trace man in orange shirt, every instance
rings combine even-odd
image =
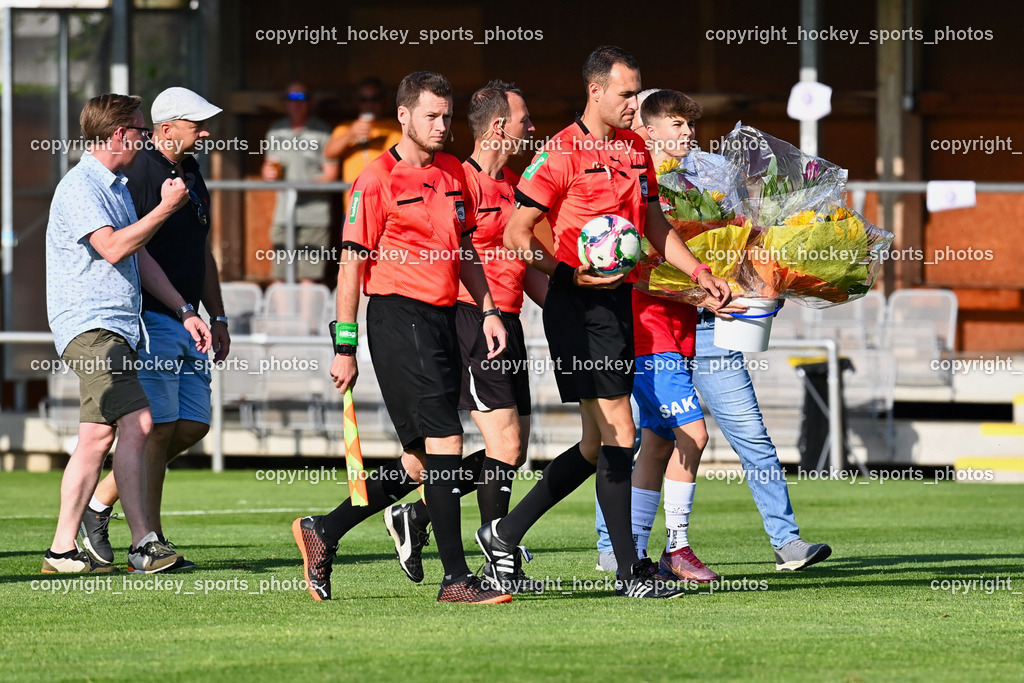
[[[353,184],[362,171],[375,159],[400,141],[402,130],[397,120],[390,117],[383,117],[384,85],[377,77],[367,77],[357,85],[359,117],[355,120],[341,124],[334,128],[323,155],[328,159],[336,161],[340,166],[340,179]],[[345,192],[342,203],[347,211],[349,204],[349,193]]]
[[[511,155],[521,153],[534,130],[522,92],[511,84],[495,79],[472,95],[467,116],[476,141],[472,155],[463,163],[468,193],[476,207],[477,225],[472,240],[482,260],[489,287],[508,331],[508,349],[499,358],[488,358],[489,346],[483,332],[481,313],[464,284],[460,288],[456,319],[463,369],[459,409],[469,411],[483,438],[485,447],[462,460],[464,495],[476,489],[482,524],[506,516],[517,469],[525,460],[529,436],[531,405],[526,346],[520,315],[525,293],[542,306],[548,279],[536,269],[527,269],[526,264],[503,246],[504,229],[512,211],[518,175],[505,165]],[[400,565],[413,582],[423,581],[421,552],[428,539],[429,512],[421,500],[411,504],[393,505],[385,511],[384,521],[394,541]],[[538,585],[522,573],[520,552],[512,580],[502,585],[502,589],[511,593],[537,591]]]
[[[317,600],[331,599],[330,577],[338,542],[350,528],[413,491],[422,479],[445,575],[437,601],[492,604],[511,601],[510,595],[484,588],[468,569],[462,544],[460,515],[462,431],[457,407],[461,374],[455,327],[455,308],[461,280],[482,309],[482,328],[491,359],[505,350],[506,334],[470,236],[476,226],[476,208],[466,190],[465,174],[457,158],[441,152],[450,127],[452,106],[451,84],[438,73],[416,72],[403,79],[398,90],[398,116],[404,130],[401,141],[367,167],[353,187],[351,207],[344,226],[337,298],[337,328],[331,376],[341,394],[354,385],[358,375],[355,353],[359,337],[356,319],[360,285],[370,298],[366,315],[370,351],[383,398],[404,449],[403,456],[380,467],[367,481],[368,506],[355,507],[348,499],[329,514],[295,519],[292,532],[301,551],[310,593]]]

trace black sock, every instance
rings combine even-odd
[[[484,459],[477,486],[478,505],[480,512],[481,524],[485,525],[493,520],[505,517],[508,513],[512,486],[518,467],[490,458]]]
[[[462,459],[461,464],[460,483],[461,495],[465,496],[475,490],[480,479],[485,456],[485,450],[481,449]],[[430,515],[425,504],[422,500],[418,500],[413,503],[413,514],[418,523],[425,527],[430,521]]]
[[[402,498],[417,488],[418,484],[408,476],[399,458],[385,463],[369,475],[366,482],[368,504],[364,506],[353,506],[350,497],[331,512],[324,516],[322,522],[323,535],[331,542],[336,543],[350,530],[358,524]]]
[[[543,475],[533,488],[508,515],[499,522],[497,528],[500,539],[517,545],[532,525],[548,510],[577,488],[595,472],[595,467],[585,460],[580,450],[580,444],[576,444],[555,458],[544,471]]]
[[[637,556],[632,534],[631,509],[631,480],[633,449],[627,447],[601,446],[597,470],[597,498],[605,517],[608,532],[619,569],[619,578],[630,579],[633,564],[637,562]]]
[[[460,498],[465,485],[461,480],[460,462],[462,455],[437,455],[427,454],[424,487],[426,504],[433,526],[436,545],[445,573],[443,584],[455,583],[470,573],[466,563],[461,534],[461,521]]]

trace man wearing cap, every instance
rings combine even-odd
[[[322,120],[311,114],[311,100],[305,85],[293,82],[286,91],[288,115],[274,123],[263,140],[266,153],[262,169],[262,179],[316,182],[327,182],[337,179],[337,161],[325,159],[325,150],[332,131]],[[296,264],[298,279],[304,282],[323,280],[325,260],[321,254],[330,246],[330,199],[326,193],[299,192],[295,209],[295,254],[290,256]],[[286,232],[289,216],[285,193],[279,192],[271,235],[274,251],[286,250]],[[278,259],[274,266],[274,278],[280,280],[285,277],[285,261]],[[312,252],[317,254],[315,258],[303,257]]]
[[[128,187],[137,215],[146,215],[159,204],[162,184],[169,179],[183,179],[190,200],[166,220],[147,245],[147,250],[186,302],[179,310],[170,309],[145,289],[142,294],[142,338],[139,348],[139,377],[150,404],[154,424],[144,451],[147,470],[146,513],[152,528],[165,543],[160,516],[162,488],[168,462],[207,435],[211,411],[210,371],[207,355],[198,351],[179,321],[182,316],[198,309],[202,301],[211,315],[210,323],[215,361],[221,361],[228,355],[230,340],[220,289],[218,267],[212,255],[210,229],[210,196],[193,153],[202,150],[203,140],[210,136],[205,122],[222,110],[187,88],[173,87],[162,91],[154,100],[151,111],[154,129],[150,143],[140,150],[133,166],[125,171]],[[99,483],[80,528],[83,544],[95,559],[111,563],[113,556],[107,533],[112,505],[119,497],[113,473],[108,475]],[[182,567],[189,568],[195,565],[185,560]]]

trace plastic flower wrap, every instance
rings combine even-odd
[[[792,214],[808,210],[826,214],[842,205],[848,174],[846,170],[826,160],[808,155],[792,145],[751,127],[738,124],[722,142],[723,155],[742,177],[738,188],[740,202],[736,210],[751,219],[755,225],[764,226],[776,225]]]
[[[845,207],[836,207],[831,214],[824,215],[809,211],[798,212],[786,218],[783,223],[763,230],[750,244],[747,265],[756,272],[754,295],[764,298],[786,297],[811,308],[824,308],[861,297],[872,287],[881,266],[881,255],[891,244],[892,236]]]
[[[735,187],[738,177],[734,169],[714,156],[696,151],[685,168],[674,158],[661,163],[658,169],[659,199],[666,218],[697,258],[710,266],[714,275],[733,281],[741,279],[740,271],[751,228],[728,207],[728,197],[726,191],[698,189],[690,179],[699,177],[705,187],[718,185],[730,189]],[[705,293],[688,275],[667,263],[645,238],[643,245],[638,288],[651,294],[695,304],[704,299]]]
[[[710,266],[713,274],[727,280],[735,295],[758,298],[790,298],[808,307],[823,308],[859,298],[871,288],[881,268],[882,254],[889,248],[894,237],[847,208],[843,202],[847,172],[831,162],[804,154],[792,145],[752,128],[739,125],[723,140],[723,156],[705,155],[703,168],[698,155],[696,171],[701,186],[721,188],[718,194],[700,191],[670,163],[659,169],[659,191],[666,216],[698,259]],[[666,263],[648,247],[638,286],[656,295],[699,304],[705,293],[685,274]]]
[[[711,267],[712,274],[728,281],[735,294],[740,294],[759,285],[750,275],[750,269],[743,268],[751,229],[750,224],[742,225],[737,221],[711,228],[687,240],[686,244],[697,259]],[[648,293],[697,305],[706,297],[706,293],[686,274],[663,260],[652,250],[648,250],[656,256],[643,264],[652,268],[642,270],[638,287],[645,289]]]

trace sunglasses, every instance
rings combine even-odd
[[[189,199],[197,215],[200,225],[204,227],[208,226],[209,222],[209,216],[205,206],[201,202],[195,190],[189,189]]]
[[[293,101],[306,101],[308,98],[308,94],[304,92],[295,91],[291,91],[287,93],[287,99]]]
[[[123,128],[136,130],[147,136],[153,133],[151,128],[132,126],[124,126]]]

